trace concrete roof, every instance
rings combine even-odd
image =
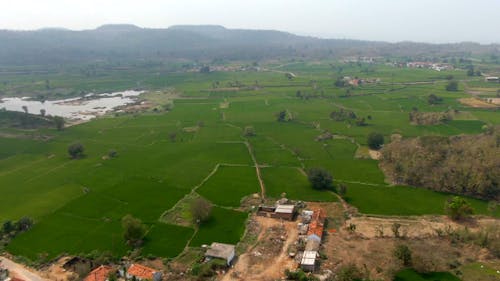
[[[276,209],[275,210],[276,213],[293,213],[295,206],[293,205],[277,205]]]
[[[224,259],[227,260],[231,258],[234,253],[235,249],[235,245],[221,243],[213,242],[206,252],[205,255],[206,256]]]
[[[317,252],[315,251],[304,251],[304,253],[301,262],[302,265],[314,265],[316,260]]]

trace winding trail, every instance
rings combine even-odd
[[[248,141],[243,142],[246,146],[254,164],[256,171],[257,176],[261,189],[261,195],[262,199],[265,199],[265,194],[266,192],[265,187],[261,174],[259,164],[258,164],[251,145]]]

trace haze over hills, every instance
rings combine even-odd
[[[339,39],[323,39],[312,37],[300,36],[285,32],[270,30],[229,29],[214,25],[182,25],[161,29],[142,28],[128,24],[105,25],[92,30],[74,31],[61,28],[48,28],[32,31],[22,31],[0,30],[0,39],[2,46],[0,53],[0,61],[5,65],[61,63],[103,60],[121,61],[144,60],[170,60],[174,59],[209,60],[219,59],[230,60],[254,60],[283,57],[306,57],[319,58],[355,55],[375,56],[389,54],[396,56],[416,56],[424,53],[438,56],[464,56],[472,53],[495,54],[500,53],[500,44],[482,45],[476,43],[436,44],[406,42],[394,43]]]

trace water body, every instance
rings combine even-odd
[[[10,111],[17,111],[24,112],[23,106],[27,107],[29,113],[36,114],[40,114],[40,110],[43,109],[46,111],[46,115],[59,116],[70,119],[77,120],[88,120],[104,114],[113,110],[117,107],[133,103],[137,101],[137,97],[145,91],[128,91],[100,94],[88,94],[83,97],[64,99],[60,100],[46,101],[43,102],[30,100],[26,97],[20,98],[17,97],[5,98],[0,99],[0,109],[3,108]]]

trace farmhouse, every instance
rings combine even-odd
[[[275,210],[271,217],[276,218],[278,218],[291,221],[292,220],[294,219],[295,211],[295,206],[293,205],[277,205]]]
[[[313,213],[309,226],[307,234],[307,240],[315,240],[319,242],[321,242],[324,230],[324,224],[326,217],[325,211],[321,209],[316,209]]]
[[[315,270],[316,259],[318,255],[318,252],[316,251],[304,251],[304,253],[301,260],[300,267],[305,271],[309,271],[311,272]]]
[[[235,247],[234,245],[221,243],[213,242],[206,252],[205,255],[206,260],[216,259],[220,259],[225,260],[227,265],[230,265],[233,260],[235,256]]]
[[[283,204],[289,201],[281,200],[280,199],[275,206],[269,206],[263,205],[259,206],[257,213],[257,215],[261,216],[274,218],[287,220],[290,221],[294,220],[296,212],[296,206],[291,204]]]
[[[85,277],[84,281],[108,281],[109,279],[109,274],[113,272],[113,268],[109,266],[101,265],[92,271]]]
[[[489,76],[490,77],[485,77],[485,81],[488,82],[499,82],[500,80],[500,78],[499,77]]]
[[[132,264],[128,269],[126,274],[126,278],[130,280],[134,278],[139,281],[146,280],[158,281],[161,280],[162,276],[161,272],[151,268],[142,265],[136,264]]]

